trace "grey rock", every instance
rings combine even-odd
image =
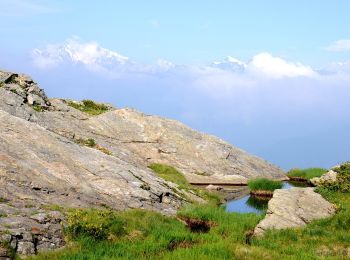
[[[334,214],[336,209],[335,206],[326,200],[319,194],[315,192],[313,188],[297,188],[296,187],[289,189],[279,189],[274,191],[273,198],[269,201],[267,213],[265,218],[259,222],[254,231],[254,235],[257,236],[263,235],[264,232],[269,229],[281,229],[305,226],[313,220],[330,217]]]
[[[217,191],[222,190],[222,187],[215,185],[209,184],[211,185],[206,186],[206,189],[209,190],[216,190]]]
[[[35,249],[34,244],[33,242],[25,241],[20,241],[22,242],[18,242],[17,248],[17,252],[18,254],[27,255],[35,254]]]
[[[37,213],[39,214],[32,215],[30,218],[34,220],[35,220],[41,224],[44,224],[48,222],[49,220],[49,219],[46,213]]]

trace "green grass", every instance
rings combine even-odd
[[[38,105],[32,105],[32,107],[35,111],[39,112],[43,112],[44,110],[44,108],[42,106]]]
[[[113,155],[113,153],[106,148],[99,145],[99,143],[98,145],[94,139],[90,138],[86,139],[80,138],[78,139],[76,139],[76,143],[92,148],[96,149],[108,155]]]
[[[152,164],[148,167],[153,170],[157,175],[165,180],[178,184],[180,189],[191,189],[191,186],[182,173],[177,170],[173,167],[167,165],[155,163]]]
[[[315,177],[319,177],[328,171],[326,170],[328,169],[320,168],[310,168],[304,169],[294,168],[296,169],[291,169],[287,174],[288,177],[298,177],[302,178],[306,180],[309,180]]]
[[[256,179],[253,179],[248,181],[248,186],[252,192],[253,191],[261,190],[268,191],[275,191],[273,190],[282,188],[282,182],[280,181],[276,181],[264,178],[260,178]]]
[[[154,163],[148,166],[148,167],[154,171],[157,175],[167,181],[169,181],[177,184],[180,190],[191,191],[195,192],[195,194],[204,199],[208,202],[208,203],[217,205],[220,204],[220,200],[219,196],[211,192],[201,189],[192,186],[187,180],[182,173],[175,169],[174,167],[167,165],[156,163]]]
[[[91,115],[99,115],[109,110],[108,106],[107,106],[104,104],[98,104],[91,100],[82,100],[81,103],[70,101],[67,102],[68,105],[74,108]]]
[[[158,213],[139,209],[120,212],[89,210],[78,210],[79,214],[71,213],[66,231],[71,243],[62,250],[40,254],[32,259],[181,259],[316,259],[324,257],[323,259],[345,259],[350,243],[350,197],[348,193],[335,192],[324,189],[319,192],[339,207],[337,214],[331,218],[314,221],[305,228],[268,231],[263,238],[250,240],[251,245],[247,244],[246,234],[253,229],[263,216],[252,214],[228,213],[221,207],[192,205],[179,211],[178,216],[210,221],[212,225],[208,233],[193,233],[181,222],[174,217],[163,216]],[[101,237],[99,231],[101,226],[104,230]],[[116,228],[112,227],[117,222]]]

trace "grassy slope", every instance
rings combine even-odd
[[[67,231],[69,236],[73,232],[72,243],[63,250],[39,255],[34,259],[234,259],[344,259],[350,256],[350,193],[334,191],[327,189],[320,189],[320,193],[329,200],[337,204],[339,209],[336,215],[332,218],[315,221],[304,228],[275,231],[268,231],[262,239],[253,239],[250,245],[246,243],[246,233],[253,229],[258,222],[263,216],[252,214],[226,213],[223,208],[210,205],[193,205],[183,209],[177,214],[181,217],[185,216],[212,222],[212,227],[208,233],[193,233],[174,217],[166,217],[154,212],[139,210],[133,210],[108,213],[108,211],[99,212],[95,210],[80,213],[76,211],[71,212],[68,221],[70,225]],[[99,227],[103,227],[105,234],[94,239],[94,233]]]
[[[186,191],[190,190],[194,192],[200,197],[201,197],[206,200],[211,204],[216,204],[216,205],[220,204],[220,198],[215,194],[202,189],[198,189],[192,186],[191,185],[184,176],[184,175],[173,167],[167,165],[155,163],[154,163],[149,166],[149,168],[153,170],[157,175],[165,180],[178,184],[179,189]]]
[[[327,170],[323,168],[313,168],[301,169],[295,168],[297,169],[291,169],[287,174],[288,177],[301,177],[307,180],[309,180],[315,177],[319,177],[325,173],[327,172]]]

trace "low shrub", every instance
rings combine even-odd
[[[263,190],[270,191],[275,191],[273,190],[282,188],[282,182],[280,181],[276,181],[264,178],[259,178],[257,179],[253,179],[249,181],[248,182],[248,187],[249,187],[251,191]]]
[[[77,237],[86,236],[101,240],[113,236],[117,237],[122,235],[125,233],[124,226],[124,221],[118,217],[116,213],[110,210],[84,209],[74,209],[69,212],[67,218],[67,225],[66,232],[73,237]]]

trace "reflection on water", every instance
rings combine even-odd
[[[226,211],[229,212],[249,213],[264,214],[267,208],[268,200],[264,199],[258,199],[254,197],[251,197],[249,194],[241,198],[232,200],[227,202],[225,206]],[[290,182],[284,182],[283,185],[282,189],[288,189],[296,186],[300,186],[294,183]]]

